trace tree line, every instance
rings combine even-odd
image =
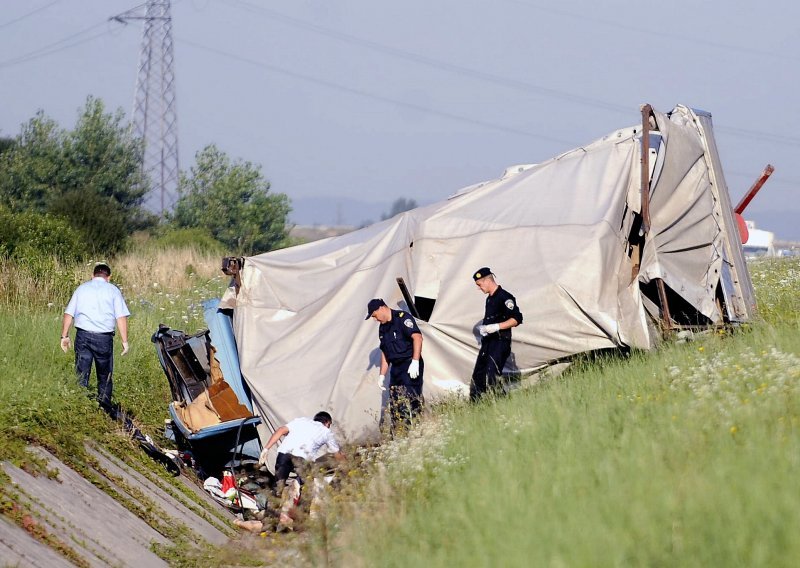
[[[0,256],[21,257],[37,252],[69,259],[83,258],[89,255],[113,255],[124,248],[135,232],[148,232],[152,235],[186,232],[194,237],[220,243],[229,253],[250,255],[268,251],[286,244],[290,203],[286,194],[272,192],[259,166],[247,161],[233,160],[213,144],[196,153],[195,162],[187,172],[181,172],[178,185],[178,199],[172,211],[162,218],[146,210],[143,204],[151,185],[141,170],[143,142],[133,136],[122,111],[108,112],[100,99],[88,97],[73,129],[64,129],[41,111],[23,125],[17,137],[0,138]]]

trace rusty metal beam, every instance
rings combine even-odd
[[[665,285],[662,279],[659,278],[655,279],[658,290],[661,312],[664,328],[669,331],[672,327],[672,321],[667,298]]]
[[[741,215],[745,209],[762,187],[764,184],[774,171],[774,167],[772,165],[768,164],[764,169],[760,177],[753,184],[734,210],[737,214]]]
[[[649,160],[650,138],[650,119],[654,116],[652,107],[649,103],[641,106],[642,124],[641,161],[641,201],[642,229],[646,240],[649,234],[651,221],[650,214],[650,173]],[[665,285],[662,279],[655,278],[658,291],[660,307],[664,328],[669,331],[672,327],[672,322],[667,298]]]
[[[641,202],[642,226],[643,231],[646,238],[650,228],[649,193],[650,186],[649,163],[649,144],[650,118],[653,112],[651,104],[645,104],[641,106],[642,122],[641,161]]]
[[[403,278],[397,276],[396,281],[400,289],[404,299],[408,307],[408,310],[414,318],[421,319],[418,311],[415,304],[414,299],[409,290]]]

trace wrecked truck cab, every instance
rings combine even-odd
[[[581,354],[609,350],[652,349],[676,331],[746,323],[756,314],[755,296],[741,246],[741,236],[726,183],[709,113],[680,105],[665,114],[643,104],[637,122],[545,161],[507,168],[500,178],[471,185],[439,202],[417,208],[347,234],[239,259],[228,259],[227,271],[234,279],[224,301],[235,310],[234,327],[242,373],[252,392],[253,403],[267,428],[324,409],[331,413],[348,442],[377,440],[386,400],[377,383],[381,362],[373,325],[364,322],[364,307],[370,298],[383,298],[388,306],[415,314],[424,339],[424,399],[466,394],[482,338],[474,331],[483,311],[484,298],[476,291],[471,273],[475,267],[491,265],[503,287],[514,292],[526,322],[514,329],[510,358],[503,371],[510,377],[532,373]]]
[[[152,337],[160,363],[169,383],[173,399],[168,408],[171,419],[168,423],[180,451],[189,451],[201,476],[217,473],[226,467],[239,465],[247,460],[258,460],[260,445],[256,428],[261,419],[253,414],[249,391],[242,379],[229,311],[219,309],[219,299],[204,301],[204,316],[208,328],[191,335],[161,324]]]

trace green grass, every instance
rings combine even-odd
[[[165,483],[175,483],[155,461],[140,458],[141,453],[118,424],[110,420],[88,396],[96,394],[96,378],[93,372],[89,391],[78,386],[74,371],[74,352],[62,353],[59,342],[63,309],[75,285],[89,278],[92,264],[72,267],[55,266],[57,270],[33,272],[30,266],[12,266],[0,258],[0,268],[7,269],[0,278],[0,289],[15,292],[0,297],[0,361],[3,370],[0,386],[0,460],[9,461],[31,472],[49,475],[43,463],[24,450],[29,443],[45,447],[67,464],[114,497],[119,499],[109,485],[92,472],[93,459],[86,453],[84,444],[89,440],[103,446],[118,457],[165,479]],[[168,383],[158,362],[150,338],[160,322],[192,332],[205,326],[200,305],[202,300],[219,295],[224,287],[224,277],[208,277],[218,269],[204,266],[201,277],[192,265],[176,265],[163,268],[163,260],[182,256],[161,251],[137,259],[133,256],[118,261],[114,281],[123,288],[132,315],[129,320],[130,354],[120,357],[121,342],[115,337],[114,399],[133,416],[137,425],[155,440],[160,440],[168,403],[171,399]],[[190,559],[211,553],[195,547],[195,536],[184,530],[165,525],[150,506],[141,507],[123,500],[122,504],[172,540],[181,555],[165,554],[170,563],[177,558]],[[0,472],[0,513],[17,523],[24,517],[17,507],[14,490],[6,476]],[[66,544],[47,534],[36,537],[68,556],[76,553]],[[153,285],[156,276],[163,282],[169,276],[183,284],[182,289],[164,289],[163,285]],[[185,257],[196,264],[199,256],[193,253]],[[177,483],[175,491],[181,492],[182,486]],[[208,259],[216,265],[218,258]],[[153,276],[154,267],[161,269]]]
[[[0,360],[4,371],[0,384],[0,459],[23,460],[22,445],[29,442],[39,443],[55,450],[64,449],[66,455],[80,450],[84,439],[101,439],[116,432],[116,428],[86,395],[97,391],[93,372],[89,392],[77,386],[74,371],[74,352],[62,353],[59,343],[64,298],[55,298],[50,307],[32,308],[0,307]],[[202,299],[220,294],[223,282],[219,280],[200,282],[189,291],[165,292],[155,289],[146,296],[130,297],[126,299],[132,314],[129,321],[130,354],[120,357],[121,343],[115,338],[114,396],[126,410],[130,411],[145,431],[156,437],[163,426],[167,404],[171,398],[167,381],[158,363],[150,337],[161,322],[192,332],[205,326],[200,305]]]
[[[421,427],[372,451],[365,467],[354,471],[338,496],[339,512],[298,546],[308,549],[312,564],[325,556],[340,565],[383,566],[586,566],[590,565],[789,566],[800,556],[800,494],[796,490],[800,469],[800,268],[798,261],[762,261],[751,266],[763,320],[732,335],[705,334],[686,344],[667,344],[661,351],[583,363],[533,388],[479,404],[449,403],[438,407]],[[0,306],[0,359],[4,372],[0,381],[0,458],[47,473],[22,450],[29,443],[43,445],[76,467],[89,463],[82,446],[88,438],[118,451],[130,443],[75,383],[72,352],[66,356],[59,348],[61,311],[85,267],[65,268],[45,282],[46,274],[16,282],[7,277],[2,285],[17,292]],[[150,258],[124,264],[114,280],[123,286],[130,309],[131,355],[116,358],[115,397],[153,438],[159,437],[170,395],[149,337],[161,322],[190,331],[204,327],[199,302],[222,291],[223,279],[196,275],[197,259],[192,264],[172,266],[149,282],[146,277],[165,263]],[[224,556],[206,551],[209,566]],[[166,282],[171,275],[181,276],[181,286]],[[138,467],[147,467],[148,460],[138,459]]]
[[[357,513],[340,532],[333,551],[342,565],[381,566],[794,566],[800,555],[800,494],[797,490],[800,473],[800,332],[798,328],[799,264],[795,261],[771,261],[753,267],[765,320],[731,336],[705,335],[691,343],[669,345],[660,351],[583,364],[534,388],[477,405],[449,404],[407,439],[396,441],[379,450],[373,470],[380,473],[363,487]]]

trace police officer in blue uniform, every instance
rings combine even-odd
[[[483,323],[477,327],[483,339],[473,372],[469,398],[474,401],[481,397],[487,390],[496,386],[498,377],[502,372],[511,351],[512,328],[522,324],[523,318],[514,296],[497,284],[494,275],[489,267],[482,267],[472,274],[476,285],[487,295]]]
[[[390,409],[393,425],[402,421],[409,425],[413,417],[420,412],[423,401],[423,380],[424,362],[421,357],[422,343],[422,334],[414,318],[408,312],[390,309],[382,299],[373,299],[368,302],[366,319],[374,318],[379,324],[379,335],[381,355],[380,384],[383,385],[386,372],[390,373],[389,387],[390,391]]]

